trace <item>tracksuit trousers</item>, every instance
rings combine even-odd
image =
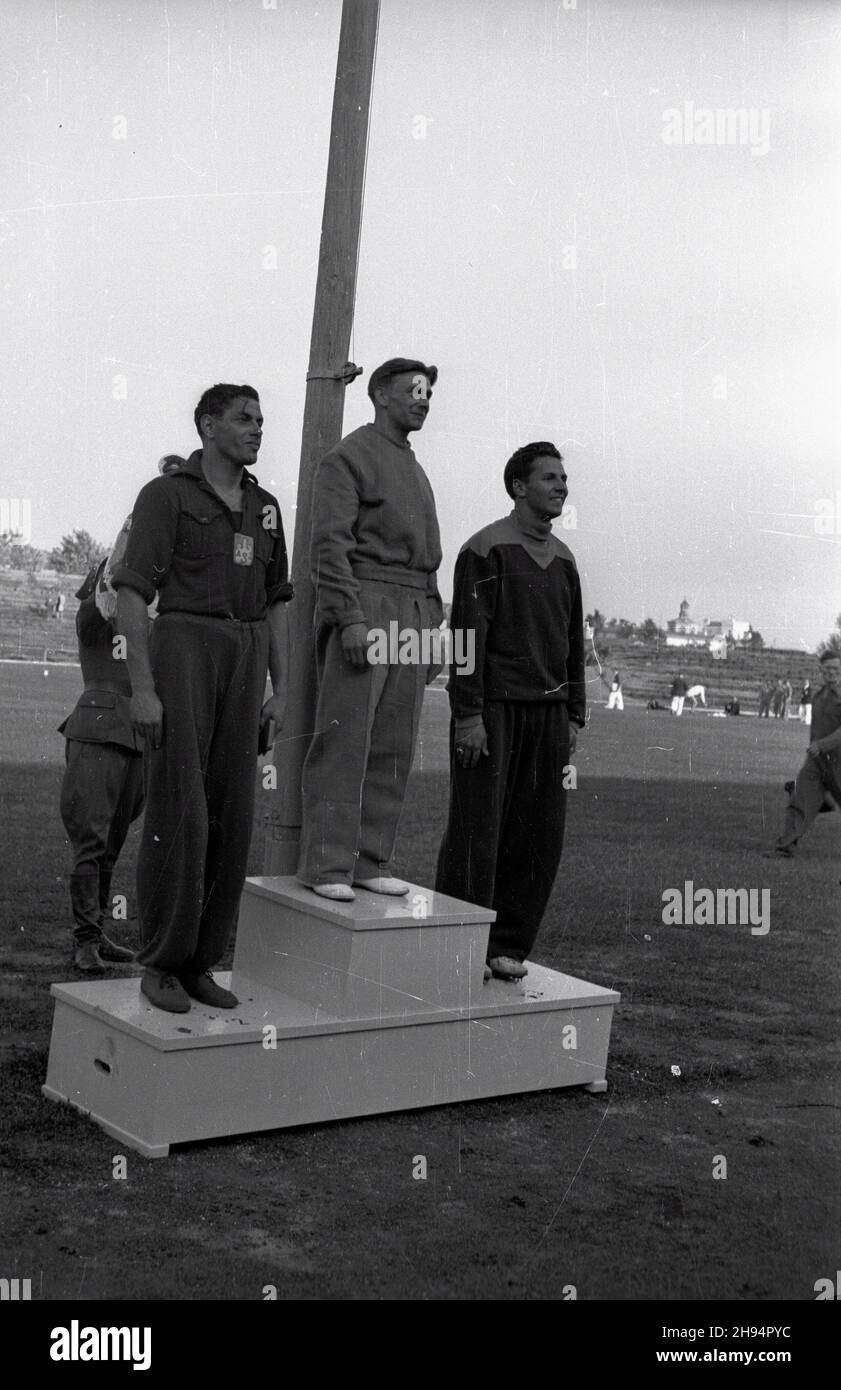
[[[798,774],[787,806],[785,828],[776,843],[779,849],[793,848],[801,836],[813,823],[824,802],[826,790],[835,796],[838,791],[838,784],[841,779],[841,767],[836,759],[830,760],[826,754],[816,757],[808,755]]]
[[[253,816],[259,720],[266,685],[269,633],[267,621],[245,622],[169,612],[158,617],[152,628],[151,659],[156,689],[164,709],[162,748],[145,753],[146,812],[137,870],[138,912],[143,942],[137,963],[168,974],[200,973],[216,965],[225,953],[236,918],[245,877]]]
[[[302,824],[298,878],[304,884],[345,883],[385,874],[392,856],[419,727],[428,665],[418,661],[396,661],[356,668],[343,656],[340,629],[322,624],[316,636],[318,695],[315,729],[302,773]],[[393,622],[398,633],[421,632],[430,627],[428,602],[422,590],[395,584],[360,581],[360,594],[369,628],[388,633]]]
[[[124,844],[130,825],[143,808],[142,754],[117,744],[68,739],[65,746],[66,766],[60,796],[60,812],[73,851],[74,861],[70,879],[71,906],[74,918],[74,937],[77,944],[98,940],[110,906],[110,889],[113,869]]]
[[[528,957],[534,944],[559,865],[563,844],[566,804],[564,773],[569,757],[569,729],[567,707],[563,702],[486,701],[483,715],[489,751],[473,769],[461,768],[456,757],[454,723],[450,733],[451,782],[449,819],[439,853],[435,890],[494,910],[498,915],[490,930],[488,957],[507,956],[522,962]]]

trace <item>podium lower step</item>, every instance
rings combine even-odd
[[[56,1008],[44,1096],[74,1105],[125,1146],[152,1158],[166,1156],[171,1144],[565,1086],[603,1090],[613,1010],[618,993],[530,963],[528,977],[515,985],[494,981],[474,992],[464,1007],[341,1019],[301,1000],[246,981],[239,1008],[226,1012],[194,1003],[189,1015],[168,1014],[151,1007],[140,993],[138,978],[51,986]],[[228,985],[230,977],[218,972],[219,983]]]

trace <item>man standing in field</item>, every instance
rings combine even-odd
[[[245,874],[252,819],[259,726],[270,719],[282,723],[286,697],[288,633],[284,603],[292,596],[278,501],[261,488],[245,466],[256,462],[264,419],[253,387],[221,384],[203,393],[193,416],[203,445],[177,471],[149,482],[136,499],[123,560],[114,570],[110,582],[118,592],[117,629],[125,635],[135,729],[146,738],[146,813],[137,871],[138,913],[144,943],[137,960],[145,969],[140,990],[154,1006],[176,1014],[189,1011],[191,998],[215,1008],[235,1008],[234,993],[219,986],[210,972],[225,952],[234,925]],[[158,616],[148,637],[147,606],[158,593]],[[275,694],[263,705],[268,661]]]
[[[75,923],[73,965],[82,975],[100,975],[112,964],[134,961],[134,952],[111,941],[103,930],[111,908],[110,888],[114,868],[132,822],[140,815],[143,805],[143,739],[134,728],[130,714],[131,686],[127,665],[114,641],[117,594],[110,584],[111,571],[122,561],[132,523],[128,516],[109,554],[93,568],[75,596],[82,601],[75,619],[84,689],[74,710],[59,730],[66,738],[66,766],[60,801],[61,815],[74,852],[74,865],[70,878],[70,898]],[[184,465],[182,457],[169,455],[159,461],[159,472],[168,473]]]
[[[75,857],[70,878],[70,896],[74,922],[73,966],[87,976],[102,975],[110,965],[133,961],[134,952],[113,942],[103,930],[111,911],[111,884],[113,871],[130,827],[143,807],[142,740],[135,732],[130,715],[131,686],[125,661],[115,659],[113,623],[102,617],[95,600],[106,565],[106,558],[91,570],[75,596],[81,601],[75,620],[84,690],[71,714],[58,729],[66,738],[66,763],[60,798],[60,813]]]
[[[392,358],[373,372],[367,389],[375,411],[375,420],[346,436],[320,463],[314,490],[311,561],[316,597],[316,655],[318,694],[315,729],[302,774],[302,828],[298,879],[322,896],[339,901],[354,900],[353,884],[381,894],[405,895],[409,885],[390,874],[389,867],[416,741],[425,686],[440,666],[368,660],[372,631],[415,633],[422,651],[422,633],[438,628],[444,615],[436,580],[442,552],[431,485],[408,443],[408,434],[424,427],[438,370],[419,361]]]
[[[812,706],[811,739],[804,764],[799,772],[789,796],[785,827],[771,853],[791,858],[799,839],[810,826],[821,809],[828,791],[836,801],[841,802],[841,677],[841,654],[827,650],[820,658],[823,685],[813,694]]]
[[[450,802],[448,824],[438,857],[436,891],[495,909],[497,916],[490,930],[486,978],[519,979],[527,974],[526,960],[534,945],[563,849],[568,764],[586,717],[583,615],[579,577],[572,552],[551,533],[551,522],[561,515],[568,491],[562,456],[551,442],[534,442],[516,451],[505,466],[504,485],[515,506],[508,516],[481,529],[463,545],[456,564],[451,626],[475,632],[475,668],[471,674],[452,671],[448,686],[452,713]]]
[[[679,672],[672,683],[670,694],[671,698],[671,711],[678,717],[682,715],[684,706],[684,702],[687,694],[687,683],[682,672]]]
[[[798,712],[798,716],[801,721],[807,725],[811,725],[811,704],[813,696],[810,682],[807,678],[802,686],[799,699]]]
[[[771,703],[774,687],[772,682],[768,681],[764,681],[760,686],[759,690],[758,709],[758,717],[770,717],[771,709]]]
[[[607,705],[608,710],[619,709],[621,712],[624,708],[624,703],[622,690],[621,675],[619,670],[615,670],[610,688],[609,697]]]

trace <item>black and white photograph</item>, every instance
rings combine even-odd
[[[175,1308],[223,1302],[238,1326],[274,1340],[289,1323],[244,1314],[247,1302],[563,1303],[562,1344],[612,1325],[634,1365],[784,1362],[804,1375],[817,1335],[801,1304],[841,1299],[838,1008],[841,955],[841,466],[838,453],[841,5],[824,0],[6,0],[0,11],[0,238],[5,446],[0,474],[0,802],[2,806],[2,1300],[20,1320],[51,1304],[31,1353],[48,1370],[108,1361],[141,1371],[218,1370],[216,1338],[179,1364]]]

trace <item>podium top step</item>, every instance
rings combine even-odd
[[[356,899],[352,902],[337,902],[321,897],[292,876],[258,877],[246,878],[244,896],[251,893],[306,914],[355,931],[461,925],[493,922],[496,915],[493,910],[453,898],[410,882],[408,894],[397,897],[378,894],[355,886]]]

